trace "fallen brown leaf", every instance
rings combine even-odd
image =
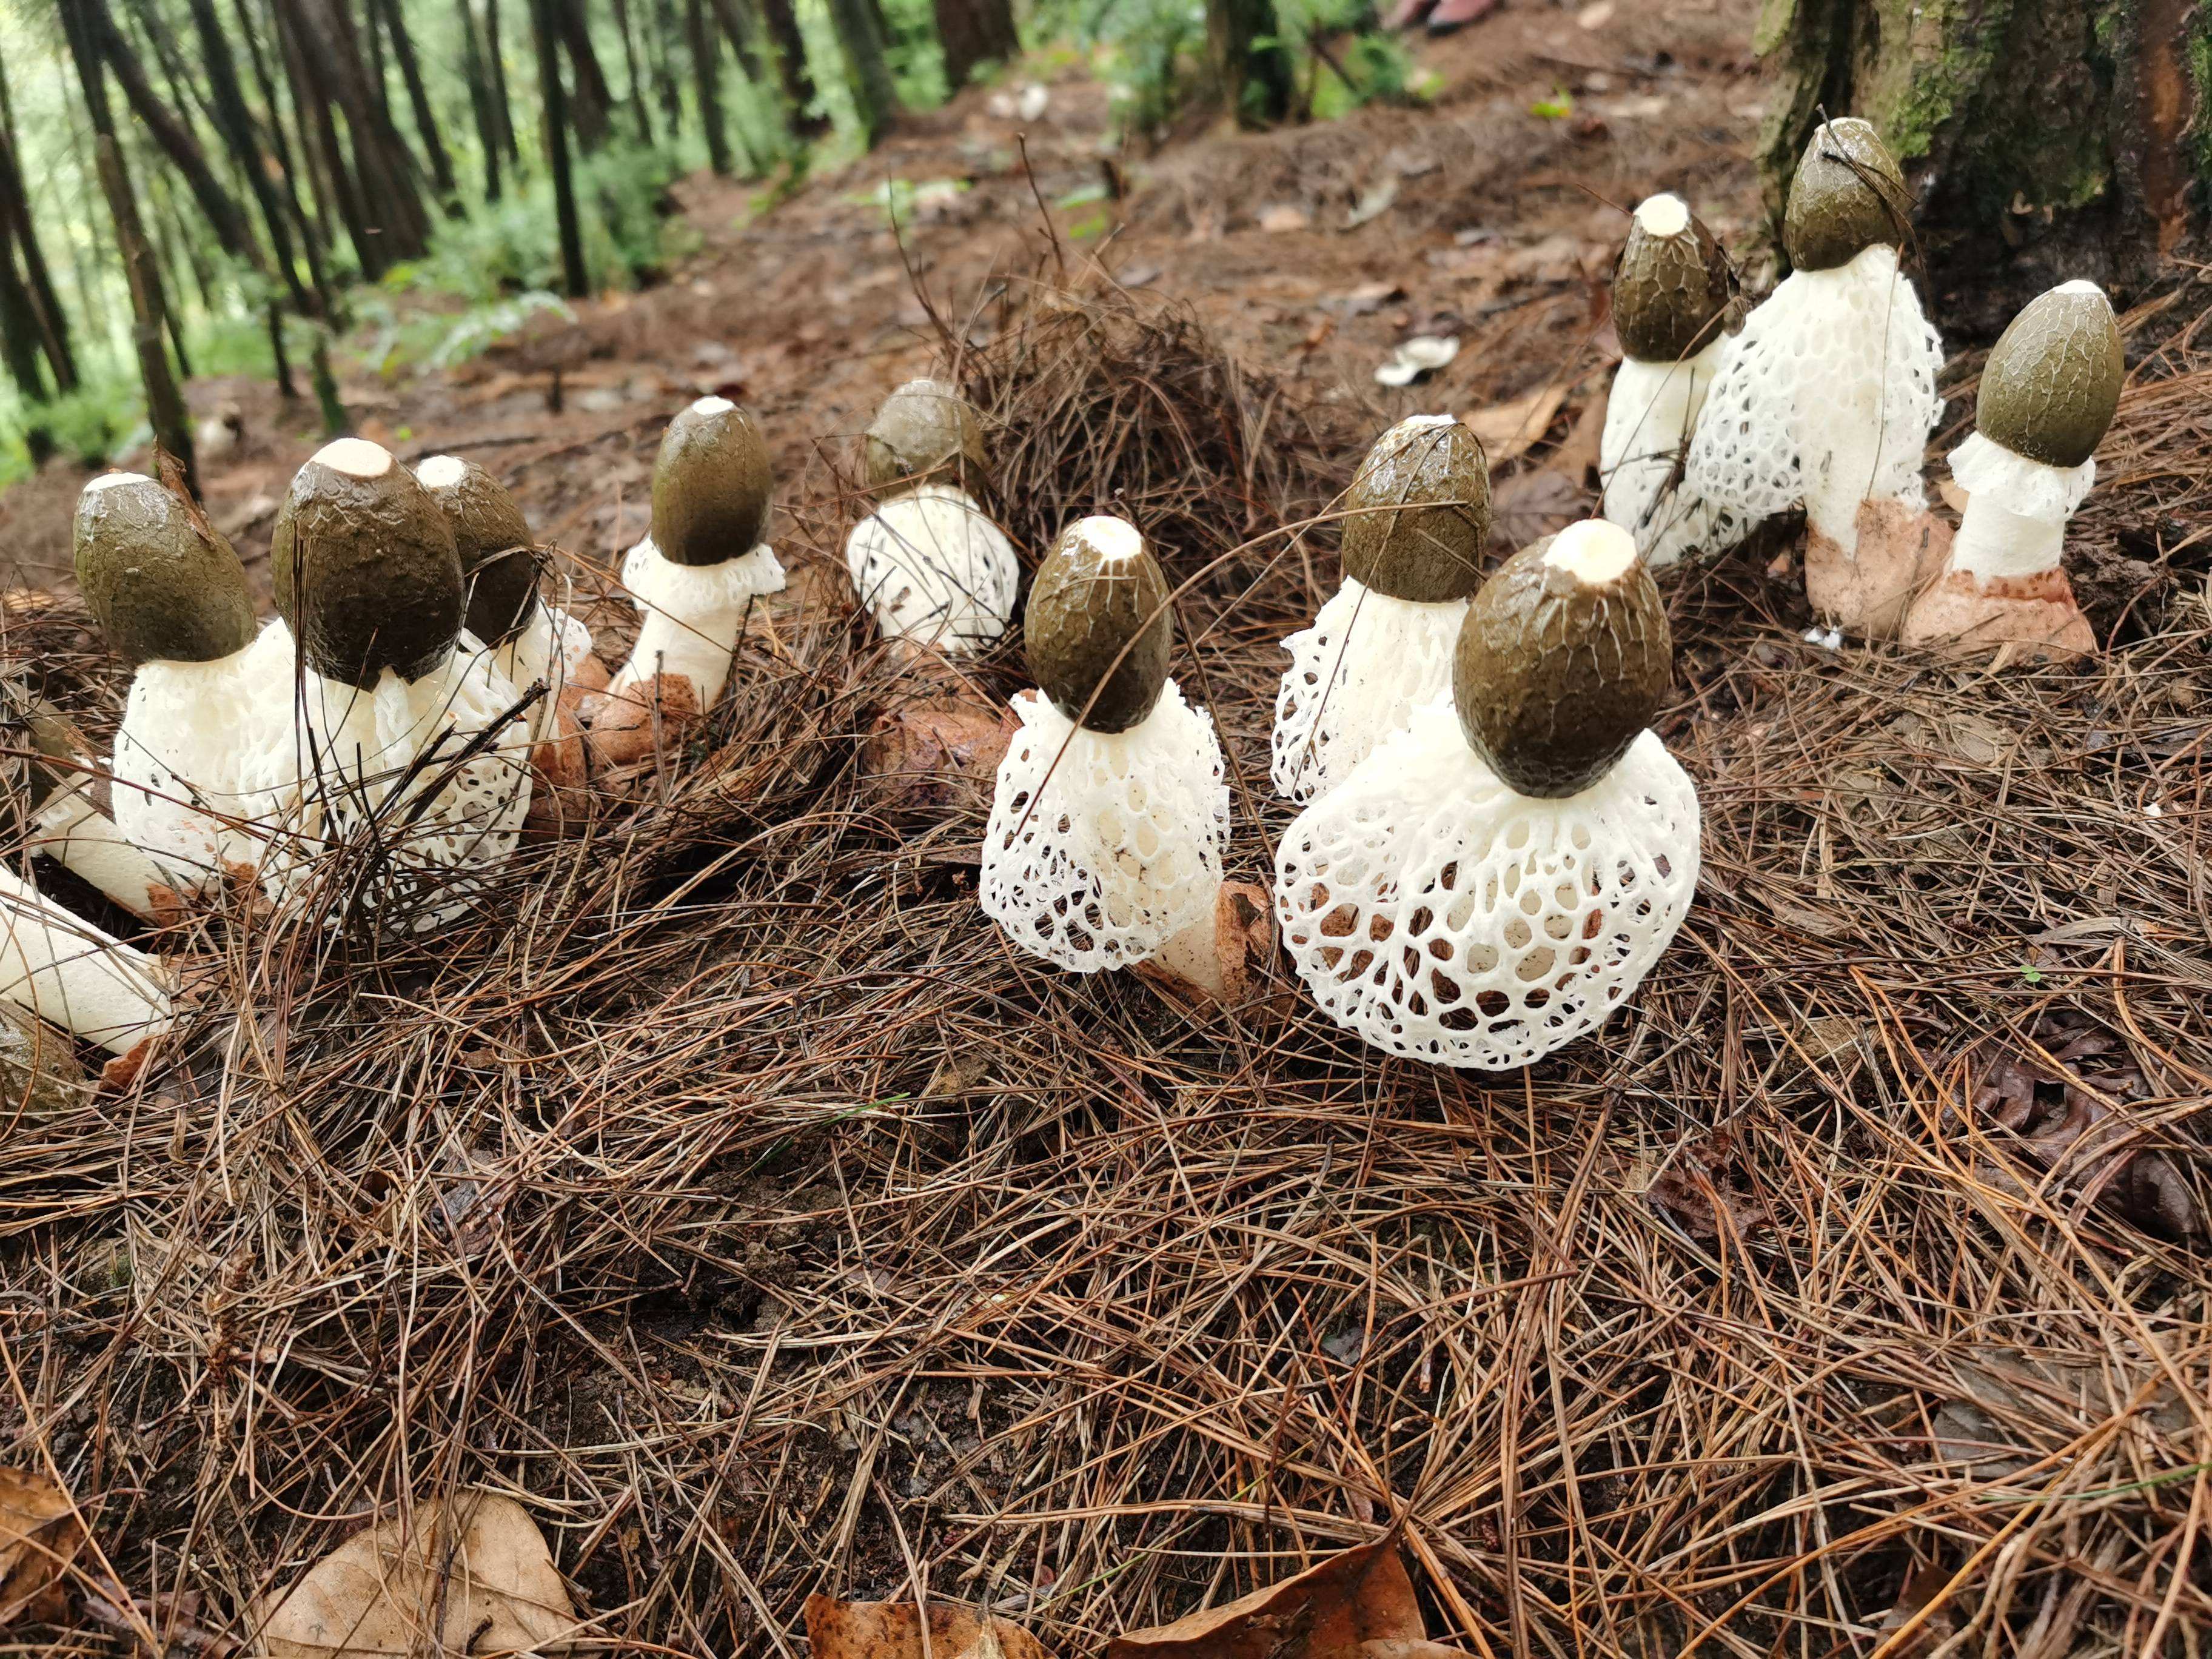
[[[416,1504],[412,1516],[357,1532],[318,1563],[286,1593],[263,1604],[257,1623],[264,1659],[362,1659],[431,1650],[453,1653],[565,1652],[578,1626],[566,1585],[536,1524],[514,1500],[478,1490]]]
[[[68,1495],[44,1475],[30,1470],[0,1466],[0,1631],[16,1622],[56,1623],[67,1608],[62,1576],[86,1542],[83,1529]]]
[[[1395,1534],[1372,1544],[1348,1549],[1287,1580],[1217,1608],[1194,1613],[1168,1626],[1123,1635],[1109,1644],[1106,1659],[1365,1659],[1367,1644],[1426,1643],[1422,1614]]]
[[[1492,540],[1509,550],[1516,550],[1558,532],[1583,514],[1589,501],[1585,492],[1563,474],[1547,467],[1511,476],[1494,484],[1492,495]]]
[[[1645,1196],[1692,1237],[1716,1242],[1725,1233],[1738,1242],[1771,1222],[1765,1204],[1747,1189],[1734,1137],[1724,1129],[1686,1145],[1677,1155],[1674,1166],[1652,1180]]]
[[[932,1601],[927,1607],[928,1641],[925,1649],[921,1620],[914,1603],[849,1601],[819,1594],[809,1596],[804,1610],[811,1659],[1053,1659],[1050,1651],[1022,1626],[957,1603]]]
[[[1480,441],[1490,465],[1494,468],[1517,458],[1542,437],[1565,398],[1569,388],[1563,383],[1548,383],[1524,397],[1485,408],[1463,416],[1463,422]]]

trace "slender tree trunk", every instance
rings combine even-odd
[[[49,393],[42,363],[44,347],[30,293],[15,265],[13,234],[0,233],[0,358],[26,400],[34,404],[46,402]]]
[[[896,92],[884,53],[884,46],[869,0],[828,0],[830,16],[845,57],[855,112],[866,144],[872,148],[885,132],[896,106]]]
[[[272,301],[264,308],[265,324],[271,349],[273,374],[281,399],[288,404],[297,402],[299,394],[285,338],[282,311]]]
[[[656,86],[665,125],[673,141],[683,127],[683,107],[680,82],[673,64],[673,44],[679,28],[673,0],[652,0],[652,26],[649,31]]]
[[[803,137],[819,137],[830,125],[827,116],[817,107],[819,99],[807,56],[804,37],[798,24],[793,0],[761,0],[762,14],[778,59],[778,70],[784,95],[789,105],[793,130]]]
[[[71,0],[82,8],[87,24],[143,129],[168,159],[191,192],[223,250],[255,270],[267,272],[267,262],[243,212],[215,175],[200,146],[183,118],[164,104],[149,81],[131,46],[114,23],[104,0]]]
[[[485,0],[485,38],[487,68],[495,116],[508,162],[519,174],[523,165],[514,130],[502,47],[501,0]]]
[[[981,64],[1009,62],[1019,54],[1020,46],[1009,0],[934,0],[934,17],[943,52],[947,89],[956,93],[969,83]]]
[[[1206,0],[1209,57],[1224,105],[1240,125],[1260,127],[1283,120],[1291,107],[1294,83],[1291,55],[1282,42],[1281,27],[1273,0]]]
[[[645,86],[645,80],[640,52],[635,38],[629,0],[613,0],[614,11],[622,42],[627,80],[626,102],[631,106],[641,142],[649,149],[655,142]]]
[[[92,125],[98,173],[110,208],[132,303],[133,336],[147,396],[149,421],[159,443],[178,459],[188,483],[197,491],[198,481],[188,413],[163,346],[167,306],[116,137],[106,91],[97,21],[90,13],[88,0],[61,0],[63,22]]]
[[[704,0],[687,0],[686,24],[690,51],[694,68],[696,97],[699,118],[708,146],[711,168],[718,176],[729,176],[732,172],[731,155],[720,100],[720,41],[708,27]]]
[[[353,159],[352,192],[362,240],[356,240],[364,270],[374,276],[399,260],[418,258],[428,249],[429,222],[419,192],[414,160],[388,116],[367,71],[349,15],[340,0],[279,0],[279,9],[297,32],[297,58],[309,82],[319,124],[326,128],[333,105],[344,115]],[[325,152],[335,186],[345,172],[344,160],[332,139]]]
[[[568,121],[555,32],[559,21],[551,14],[561,0],[532,0],[532,11],[541,85],[542,125],[555,198],[565,291],[570,298],[582,298],[589,293],[589,279],[585,262],[571,172],[568,136]]]
[[[1917,202],[1915,233],[1935,310],[1968,337],[1990,337],[2034,294],[2067,278],[2096,278],[2124,302],[2160,273],[2169,255],[2201,252],[2212,159],[2206,128],[2212,33],[2191,0],[1946,0],[1933,5],[1896,0],[1766,0],[1753,44],[1780,71],[1760,156],[1774,220],[1821,112],[1871,118],[1904,167]]]
[[[501,198],[501,138],[497,118],[492,108],[492,95],[471,0],[458,0],[457,15],[462,37],[464,72],[480,146],[484,175],[484,198],[487,203],[497,203]]]
[[[0,245],[12,237],[22,257],[27,293],[47,365],[58,391],[75,391],[79,382],[66,315],[54,286],[37,233],[27,185],[18,160],[13,107],[7,95],[4,70],[0,69]]]
[[[587,154],[602,147],[608,138],[613,99],[592,40],[584,0],[545,0],[570,64],[574,79],[570,106],[578,143]]]
[[[295,150],[287,134],[283,105],[259,40],[260,31],[249,8],[249,0],[234,0],[234,14],[246,46],[249,63],[265,107],[270,149],[279,167],[283,199],[293,224],[299,229],[312,287],[323,316],[336,317],[338,307],[325,263],[330,232],[326,198],[318,189],[310,156],[307,192],[315,209],[311,217],[301,201],[297,155],[307,154],[310,146],[302,125],[299,149]]]
[[[713,4],[747,82],[774,107],[781,102],[774,91],[775,67],[767,60],[769,53],[755,18],[747,11],[743,0],[713,0]],[[738,141],[745,152],[749,173],[765,171],[765,159],[755,155],[742,121],[737,126]]]
[[[307,315],[320,312],[320,301],[302,285],[296,265],[289,219],[282,196],[270,179],[213,0],[189,0],[211,90],[211,103],[217,128],[256,199],[278,270],[295,310]]]
[[[289,80],[319,200],[327,204],[346,231],[362,276],[371,281],[380,279],[396,257],[386,240],[373,224],[340,145],[332,102],[321,93],[307,63],[310,50],[284,0],[277,0],[276,13]]]
[[[452,213],[459,211],[458,183],[453,165],[439,130],[425,87],[416,56],[398,0],[372,0],[380,9],[408,97],[417,134],[428,158],[437,192]]]

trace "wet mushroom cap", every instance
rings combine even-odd
[[[1389,428],[1373,446],[1341,501],[1344,574],[1377,592],[1408,601],[1437,603],[1465,598],[1481,584],[1480,559],[1490,533],[1492,515],[1487,462],[1480,443],[1470,428],[1448,416],[1414,416]]]
[[[417,479],[445,514],[453,535],[467,595],[464,626],[488,646],[501,644],[530,620],[537,597],[539,570],[532,533],[522,510],[502,484],[482,466],[457,456],[441,455],[427,459],[415,471]]]
[[[1827,122],[1815,131],[1792,180],[1784,215],[1784,245],[1794,268],[1805,270],[1829,270],[1846,264],[1867,247],[1878,245],[1902,246],[1909,233],[1911,198],[1897,162],[1869,121],[1854,118]]]
[[[410,680],[420,678],[451,651],[462,624],[463,588],[459,559],[447,516],[410,471],[380,446],[356,438],[325,445],[295,476],[272,532],[271,556],[275,600],[310,665],[327,678],[371,689],[387,667]]]
[[[950,382],[919,378],[899,386],[884,402],[864,436],[865,476],[868,488],[878,490],[936,481],[952,483],[973,493],[984,475],[987,460],[978,414]]]
[[[1133,526],[1111,515],[1081,519],[1064,531],[1039,566],[1025,618],[1025,651],[1038,687],[1060,712],[1093,731],[1112,733],[1135,726],[1149,714],[1164,690],[1173,641],[1173,623],[1165,575]]]
[[[652,537],[659,556],[672,563],[696,567],[717,565],[742,556],[759,544],[767,524],[773,481],[768,450],[759,424],[750,412],[719,396],[700,399],[678,414],[667,428],[656,459],[652,488]]]
[[[1616,330],[1626,356],[1643,362],[1671,363],[1692,356],[1721,337],[1723,316],[1734,295],[1735,283],[1726,256],[1709,230],[1677,195],[1663,194],[1649,198],[1637,209],[1615,272],[1613,304]]]
[[[1578,793],[1609,771],[1655,715],[1672,679],[1671,633],[1656,587],[1627,532],[1608,523],[1591,520],[1522,550],[1498,568],[1475,597],[1461,631],[1455,659],[1454,701],[1469,744],[1505,782],[1524,797],[1558,798]]]
[[[2089,282],[2073,282],[2046,292],[2020,311],[1993,349],[1984,372],[1978,400],[1977,428],[1984,436],[2017,454],[2056,467],[2074,468],[2088,459],[2112,424],[2125,375],[2124,349],[2112,307],[2100,288]]]
[[[149,661],[214,661],[230,655],[252,642],[258,630],[244,568],[230,543],[161,483],[142,475],[116,472],[92,480],[81,495],[74,525],[74,563],[82,592],[111,649],[132,667]]]

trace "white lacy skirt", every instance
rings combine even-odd
[[[1000,638],[1009,623],[1018,590],[1019,566],[1010,544],[1000,528],[966,493],[951,485],[925,484],[887,500],[852,530],[846,546],[847,564],[862,603],[871,609],[886,636],[907,638],[950,652],[978,652]]]
[[[1271,777],[1278,795],[1300,803],[1316,799],[1345,779],[1384,738],[1406,726],[1415,707],[1451,693],[1455,650],[1469,602],[1463,599],[1434,603],[1411,601],[1384,595],[1348,577],[1319,612],[1312,627],[1288,637],[1283,646],[1293,659],[1279,685],[1272,741]]]

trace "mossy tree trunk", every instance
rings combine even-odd
[[[1283,40],[1273,0],[1206,0],[1209,58],[1224,103],[1239,125],[1257,127],[1284,120],[1291,110],[1294,87],[1291,56]]]
[[[2026,300],[2054,283],[2082,276],[2104,283],[2123,301],[2154,280],[2166,257],[2189,249],[2203,225],[2203,187],[2212,174],[2212,138],[2199,108],[2212,66],[2212,9],[2189,0],[1765,0],[1754,45],[1781,73],[1761,155],[1770,208],[1778,216],[1790,175],[1823,111],[1871,118],[1903,163],[1916,191],[1920,250],[1937,313],[1962,333],[1992,336]]]

